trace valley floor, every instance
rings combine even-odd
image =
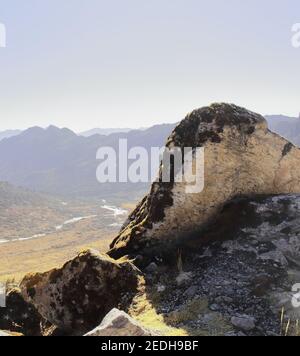
[[[95,232],[89,225],[89,221],[83,221],[76,224],[75,228],[69,231],[64,231],[47,235],[47,236],[20,242],[13,242],[1,245],[0,248],[1,259],[0,266],[0,281],[4,282],[8,280],[15,280],[19,281],[26,273],[33,272],[44,272],[61,265],[74,256],[81,250],[87,247],[96,248],[102,251],[106,251],[111,241],[114,236],[112,231],[103,230]]]
[[[31,208],[31,216],[26,216],[25,212],[20,212],[17,220],[16,215],[6,209],[5,214],[5,222],[0,231],[0,282],[11,280],[19,281],[28,272],[44,272],[62,265],[68,260],[75,256],[80,251],[88,247],[97,249],[104,252],[108,250],[109,244],[116,235],[128,213],[136,203],[128,203],[114,202],[116,206],[105,201],[77,202],[72,201],[59,206],[59,210],[52,206],[50,215],[45,217],[43,209]],[[26,218],[26,228],[23,226]],[[10,226],[9,230],[4,226]]]

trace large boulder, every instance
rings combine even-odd
[[[100,324],[105,315],[113,308],[130,301],[131,293],[135,292],[138,282],[138,278],[139,272],[130,261],[124,259],[117,261],[104,254],[102,254],[94,250],[88,250],[81,253],[75,258],[65,264],[62,268],[53,270],[45,273],[32,274],[26,275],[21,284],[22,294],[27,301],[33,304],[44,318],[59,328],[72,334],[83,334]]]
[[[158,181],[153,183],[151,191],[142,201],[131,215],[119,234],[112,243],[109,254],[115,258],[128,254],[133,256],[138,255],[153,255],[154,253],[165,252],[191,237],[196,236],[199,244],[206,242],[205,235],[201,234],[202,229],[213,221],[226,203],[237,197],[259,195],[264,194],[269,195],[300,192],[300,171],[298,166],[300,161],[300,150],[292,144],[269,130],[265,119],[261,116],[238,106],[226,104],[215,104],[192,112],[177,126],[169,138],[166,146],[170,149],[176,147],[190,147],[195,148],[204,147],[205,151],[204,190],[199,193],[187,194],[188,182],[178,182],[174,179],[169,183]],[[164,170],[163,166],[160,172],[160,179]],[[194,160],[194,164],[202,164]]]
[[[92,331],[86,334],[85,336],[94,336],[92,337],[101,336],[155,336],[156,334],[152,331],[145,328],[123,311],[117,309],[113,309],[104,319],[101,324],[101,325],[96,328]]]

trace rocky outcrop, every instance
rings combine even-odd
[[[130,261],[124,259],[116,261],[105,255],[93,250],[88,250],[81,253],[75,258],[65,264],[62,268],[53,270],[48,273],[28,275],[24,278],[21,284],[21,290],[24,297],[27,302],[33,304],[42,316],[60,329],[73,334],[82,335],[100,324],[102,320],[105,316],[112,308],[117,307],[130,301],[131,293],[134,294],[138,281],[139,272]]]
[[[175,129],[169,138],[167,144],[167,148],[178,147],[182,148],[187,147],[205,147],[205,185],[202,193],[186,194],[187,183],[179,183],[174,180],[170,183],[164,183],[160,181],[153,183],[151,191],[138,206],[111,245],[110,255],[116,258],[126,254],[135,255],[153,255],[153,253],[167,252],[170,247],[175,248],[177,243],[196,237],[199,245],[207,241],[206,235],[200,233],[209,223],[213,222],[226,203],[238,197],[258,195],[262,194],[269,195],[300,192],[300,171],[298,166],[300,159],[300,150],[284,139],[268,130],[267,123],[263,117],[240,107],[227,104],[213,104],[212,106],[193,111]],[[164,168],[161,168],[160,175],[161,179]]]
[[[256,326],[255,323],[255,319],[252,317],[245,315],[241,315],[243,316],[236,317],[232,317],[231,322],[233,326],[237,329],[242,331],[247,332],[254,330]]]
[[[300,264],[300,195],[282,195],[278,196],[264,197],[234,201],[224,207],[215,224],[210,226],[205,232],[214,242],[204,247],[182,250],[183,270],[191,276],[189,282],[179,286],[176,280],[177,273],[171,266],[162,274],[163,263],[158,266],[160,273],[146,275],[147,287],[156,290],[158,285],[164,285],[159,302],[154,304],[158,314],[163,314],[166,322],[174,326],[183,328],[189,332],[196,330],[196,334],[202,333],[210,335],[218,334],[259,336],[288,335],[299,335],[300,306],[299,299]],[[187,313],[187,309],[193,304],[197,307]]]
[[[86,334],[85,336],[119,336],[135,336],[139,337],[144,336],[155,336],[155,333],[145,328],[127,314],[124,312],[117,309],[113,309],[104,319],[99,327],[96,328],[92,331]]]

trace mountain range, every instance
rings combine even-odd
[[[268,120],[269,127],[271,130],[279,134],[290,141],[296,145],[300,146],[300,118],[291,117],[280,115],[269,115],[271,116],[266,116],[267,122]]]
[[[7,181],[15,185],[25,187],[36,191],[59,195],[92,197],[96,195],[104,197],[119,194],[132,197],[132,192],[144,192],[148,185],[144,184],[137,185],[121,184],[99,184],[96,179],[96,170],[99,163],[96,159],[96,152],[100,147],[109,146],[118,150],[120,139],[128,139],[128,148],[139,146],[145,147],[148,151],[152,147],[162,147],[167,137],[174,127],[174,124],[166,124],[152,127],[145,130],[133,130],[127,133],[118,133],[107,136],[98,134],[88,137],[79,136],[67,128],[60,129],[52,125],[46,129],[35,127],[29,129],[16,136],[0,141],[0,181]]]
[[[8,138],[19,135],[22,131],[20,130],[8,130],[0,132],[0,141],[6,138]]]
[[[86,137],[89,137],[98,134],[107,136],[116,133],[127,133],[133,129],[130,128],[93,128],[95,129],[88,130],[80,133],[79,135]]]
[[[99,135],[103,135],[108,136],[112,134],[121,133],[129,133],[127,132],[134,130],[131,128],[95,128],[93,129],[82,132],[81,131],[78,135],[86,137],[88,137],[99,134]],[[21,130],[7,130],[0,132],[0,141],[6,138],[8,138],[19,135],[23,131]],[[141,128],[138,130],[144,130],[147,128]]]
[[[121,196],[125,198],[138,199],[148,188],[149,184],[129,184],[125,183],[113,184],[99,184],[96,179],[96,170],[99,163],[96,159],[96,152],[100,147],[107,146],[118,149],[119,139],[128,139],[128,147],[141,146],[148,150],[152,147],[163,147],[166,139],[176,124],[165,124],[157,125],[147,129],[134,130],[126,129],[96,129],[78,134],[66,128],[61,129],[54,126],[46,128],[34,127],[24,131],[7,131],[0,133],[0,181],[7,181],[15,185],[20,186],[36,191],[56,195],[87,197]],[[300,119],[278,115],[266,116],[270,129],[291,141],[296,145],[300,145]],[[110,133],[115,130],[119,132]]]

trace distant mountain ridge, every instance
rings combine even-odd
[[[96,153],[100,147],[107,146],[118,149],[120,138],[128,139],[128,148],[141,146],[149,150],[153,147],[162,147],[175,124],[156,125],[146,130],[134,130],[127,133],[118,133],[107,136],[97,134],[89,137],[80,136],[68,129],[62,129],[52,126],[45,129],[34,127],[23,132],[19,135],[0,142],[0,181],[7,181],[13,184],[49,194],[91,196],[118,194],[132,195],[131,192],[147,189],[148,185],[144,184],[139,185],[121,184],[99,184],[96,179],[96,170],[99,163],[96,159]]]
[[[134,130],[130,128],[95,128],[93,129],[79,133],[79,135],[86,137],[89,137],[98,134],[107,136],[112,134],[119,133],[129,133],[127,132]]]
[[[8,138],[19,135],[22,131],[20,130],[8,130],[0,132],[0,141],[6,138]]]
[[[19,187],[14,186],[7,182],[0,182],[0,210],[9,208],[15,205],[21,205],[25,206],[28,205],[33,207],[37,205],[41,205],[45,203],[46,198],[39,194]]]
[[[138,192],[144,194],[150,185],[144,184],[99,184],[96,179],[96,170],[99,163],[96,159],[96,153],[99,148],[105,146],[113,147],[118,150],[119,139],[127,137],[129,149],[135,146],[142,146],[148,150],[152,147],[160,147],[164,146],[167,138],[177,124],[165,124],[157,125],[147,129],[135,130],[107,134],[92,133],[86,137],[76,133],[66,128],[58,128],[54,126],[50,126],[46,129],[34,127],[22,132],[18,131],[11,131],[12,136],[0,141],[0,181],[7,181],[15,185],[37,191],[55,195],[80,196],[106,196],[119,195],[129,197],[135,196]],[[293,143],[300,146],[300,119],[279,115],[266,116],[270,130],[279,134]]]
[[[300,118],[284,116],[285,115],[269,115],[264,117],[267,119],[270,130],[281,135],[283,137],[287,139],[296,145],[300,146]]]

